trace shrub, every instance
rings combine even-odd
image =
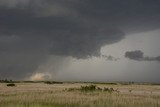
[[[64,90],[71,91],[75,91],[80,89],[76,88],[68,88],[70,89],[66,89]]]
[[[51,81],[46,81],[43,83],[48,84],[63,84],[63,82],[59,82]]]
[[[111,93],[115,91],[113,88],[105,88],[102,90],[110,93]]]
[[[97,88],[98,91],[102,91],[102,88],[98,87]]]
[[[132,89],[129,89],[130,94],[132,91]]]
[[[80,90],[83,91],[95,91],[96,89],[96,85],[90,85],[88,86],[81,86]]]
[[[53,84],[53,83],[49,81],[45,81],[44,83],[47,84]]]
[[[4,80],[0,80],[0,83],[13,83],[13,81],[11,80],[6,79]]]
[[[7,84],[7,86],[12,86],[10,87],[17,86],[13,83],[9,83],[11,84]]]

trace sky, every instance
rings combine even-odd
[[[146,82],[155,82],[160,83],[160,41],[160,0],[0,0],[0,79],[5,79],[5,78],[17,80],[45,80],[68,81],[98,81],[102,82],[113,81],[123,81]]]

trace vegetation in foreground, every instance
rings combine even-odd
[[[70,84],[72,83],[54,84],[50,85],[42,83],[15,83],[16,87],[8,87],[6,84],[8,83],[0,83],[0,107],[160,107],[160,86],[158,85],[127,85],[99,84],[93,85],[85,83],[78,83]]]

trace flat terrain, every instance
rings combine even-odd
[[[112,91],[112,92],[100,90],[90,91],[82,91],[77,89],[80,89],[82,85],[83,86],[87,86],[91,84],[92,83],[70,83],[56,84],[34,83],[14,83],[17,85],[13,87],[6,86],[6,83],[0,83],[0,107],[160,107],[160,85],[126,85],[116,84],[118,85],[110,84],[93,84],[95,85],[101,89],[108,88],[112,88],[117,91]]]

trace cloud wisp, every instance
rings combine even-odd
[[[119,58],[117,58],[113,56],[109,55],[101,55],[101,57],[105,59],[107,61],[117,61],[121,59]]]

